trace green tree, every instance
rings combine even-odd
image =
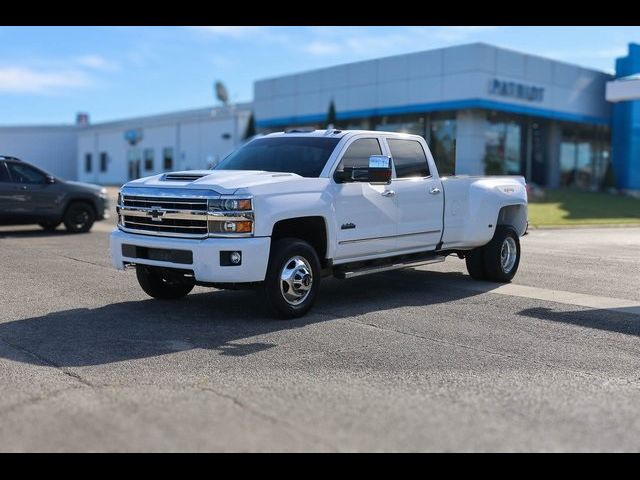
[[[253,112],[250,115],[244,135],[243,139],[246,140],[256,135],[256,129],[255,118]]]
[[[337,120],[335,104],[333,100],[331,100],[329,107],[328,113],[327,114],[327,118],[325,127],[328,128],[332,124],[335,128],[337,125]]]
[[[613,163],[609,162],[602,182],[601,189],[606,190],[616,188],[617,185],[615,172],[614,170]]]

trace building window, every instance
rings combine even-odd
[[[106,152],[101,152],[100,155],[100,172],[106,172],[108,167],[108,156]]]
[[[604,184],[606,171],[610,160],[609,155],[610,146],[608,128],[604,127],[577,125],[568,125],[563,128],[560,150],[560,182],[561,186],[595,190],[606,187]]]
[[[85,156],[85,171],[86,173],[90,173],[92,170],[92,154],[90,153],[86,153]]]
[[[485,133],[486,144],[485,145],[485,174],[490,175],[520,175],[524,174],[522,167],[523,161],[522,149],[523,141],[523,129],[521,123],[512,118],[500,115],[492,115],[489,116]]]
[[[168,171],[173,169],[174,152],[172,147],[167,147],[163,149],[163,167],[164,171]]]
[[[375,125],[374,129],[380,131],[386,131],[419,135],[424,137],[426,132],[426,119],[424,114],[419,114],[417,115],[406,115],[384,116],[375,119]],[[364,129],[368,127],[360,127]]]
[[[457,125],[455,117],[445,117],[435,116],[430,120],[429,131],[429,139],[428,143],[439,173],[442,176],[455,174],[456,146],[456,129]]]
[[[148,171],[153,171],[154,169],[154,149],[150,148],[144,150],[143,154],[144,162],[144,169]]]

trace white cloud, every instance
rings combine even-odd
[[[315,55],[321,56],[326,55],[332,55],[340,52],[341,50],[340,46],[335,43],[324,41],[319,40],[315,40],[310,43],[303,46],[302,49],[308,53]]]
[[[90,54],[75,58],[75,63],[81,66],[96,70],[113,72],[119,70],[119,65],[115,62],[111,61],[107,59],[102,56],[94,54]]]
[[[500,27],[490,26],[444,26],[442,27],[407,27],[395,29],[381,27],[373,28],[351,27],[347,28],[327,27],[310,28],[309,32],[312,37],[309,42],[297,47],[310,54],[318,56],[336,55],[342,52],[359,55],[378,56],[401,51],[413,51],[441,46],[466,40],[471,37],[475,38],[486,32],[493,31]]]
[[[218,36],[236,38],[240,38],[250,36],[260,32],[263,27],[253,26],[192,26],[187,28],[189,28],[200,31],[204,33],[212,34]]]
[[[434,38],[448,42],[456,42],[465,40],[472,36],[496,30],[498,26],[444,26],[440,27],[433,27],[432,31]]]
[[[52,71],[40,71],[24,67],[16,66],[5,66],[0,68],[0,93],[33,93],[46,94],[53,93],[60,89],[88,87],[91,83],[90,79],[86,73],[78,70]]]

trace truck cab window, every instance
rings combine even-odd
[[[24,164],[9,162],[7,166],[11,175],[13,182],[27,184],[42,184],[46,183],[46,175],[40,171],[34,168]]]
[[[430,175],[426,156],[423,147],[419,142],[411,140],[387,139],[396,171],[397,178],[422,177],[426,177]]]
[[[378,140],[374,138],[363,138],[354,141],[347,149],[343,156],[337,169],[338,171],[343,171],[345,167],[363,168],[367,168],[369,164],[369,157],[373,155],[381,155],[382,153],[380,145]]]

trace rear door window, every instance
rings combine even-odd
[[[8,183],[12,181],[11,180],[8,173],[5,162],[0,162],[0,182],[4,183]]]
[[[426,155],[422,146],[418,141],[394,139],[389,138],[387,140],[396,170],[397,178],[426,177],[430,175]]]
[[[15,162],[7,162],[8,170],[14,183],[33,184],[44,184],[46,181],[46,175],[42,172],[26,164]]]

